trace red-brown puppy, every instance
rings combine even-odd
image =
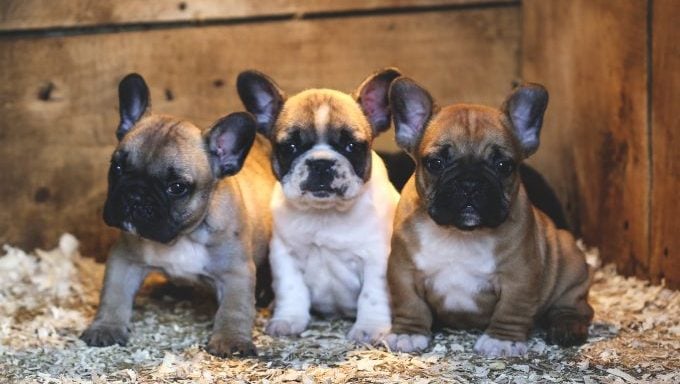
[[[457,104],[438,109],[427,91],[409,78],[398,78],[392,85],[389,96],[396,130],[397,143],[413,157],[416,163],[416,172],[405,186],[397,209],[388,276],[391,293],[393,324],[387,342],[393,350],[409,352],[427,348],[433,323],[452,328],[477,328],[485,331],[474,347],[476,352],[488,356],[512,356],[525,354],[528,334],[536,323],[547,327],[549,341],[565,346],[584,343],[593,312],[588,302],[589,269],[570,232],[557,229],[548,217],[532,206],[519,179],[518,164],[538,149],[541,124],[548,100],[547,90],[537,84],[520,85],[499,109],[476,105]]]

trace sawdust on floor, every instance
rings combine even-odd
[[[619,383],[641,382],[680,383],[680,292],[617,275],[612,265],[597,269],[591,293],[591,302],[595,309],[595,318],[588,343],[580,348],[563,349],[545,344],[539,331],[530,339],[530,353],[524,358],[486,359],[473,354],[472,347],[479,333],[451,331],[436,334],[430,350],[420,355],[392,353],[383,347],[376,348],[347,342],[344,336],[352,324],[343,320],[315,320],[300,338],[271,338],[262,332],[268,317],[266,310],[259,313],[254,338],[260,354],[258,358],[240,359],[220,359],[206,353],[203,348],[208,337],[215,307],[211,296],[199,291],[177,295],[155,279],[149,280],[136,300],[132,325],[133,332],[128,346],[89,348],[77,338],[91,320],[96,308],[104,267],[78,254],[76,238],[64,234],[57,249],[29,254],[6,245],[0,263],[0,382],[80,383],[127,382],[182,382],[211,383],[215,382],[304,383],[475,383],[480,382],[513,383],[536,382]],[[597,261],[596,251],[589,250],[589,260]]]

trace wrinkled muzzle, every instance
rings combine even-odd
[[[110,187],[103,213],[103,218],[106,224],[157,242],[167,243],[173,240],[178,234],[180,229],[174,222],[170,213],[170,203],[162,192],[142,181],[128,180],[123,180]]]
[[[492,172],[485,170],[483,166],[454,167],[444,170],[435,185],[434,191],[427,212],[438,225],[453,226],[462,230],[471,230],[481,227],[497,227],[506,219],[508,212],[507,205],[504,201],[504,195],[501,182]]]

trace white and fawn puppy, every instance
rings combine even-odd
[[[348,337],[359,342],[376,342],[390,330],[390,316],[386,280],[387,259],[389,255],[393,218],[399,196],[389,181],[384,163],[372,150],[372,139],[391,125],[387,94],[390,84],[400,73],[394,69],[386,69],[367,78],[353,95],[329,89],[309,89],[287,98],[271,78],[257,71],[247,71],[240,74],[237,83],[238,92],[247,110],[256,116],[259,130],[270,138],[273,148],[272,167],[279,182],[275,187],[271,203],[273,227],[270,255],[275,301],[273,316],[266,329],[267,334],[278,336],[299,334],[307,328],[311,311],[326,317],[357,317]]]
[[[518,164],[538,149],[540,130],[548,99],[547,91],[537,83],[520,85],[499,109],[476,105],[457,104],[438,109],[427,91],[407,77],[393,81],[389,96],[395,123],[397,143],[411,155],[416,163],[416,171],[403,190],[396,215],[388,275],[392,301],[393,322],[391,334],[385,339],[393,350],[409,352],[428,348],[432,325],[461,329],[476,328],[485,331],[474,347],[475,351],[485,356],[512,356],[525,354],[528,334],[534,325],[546,327],[549,341],[564,346],[584,343],[593,312],[587,301],[589,286],[589,271],[583,255],[569,232],[557,229],[551,220],[531,204],[519,179]]]
[[[135,294],[149,271],[162,271],[171,277],[202,282],[214,287],[219,305],[207,351],[218,356],[256,354],[251,335],[255,317],[255,265],[265,265],[271,230],[271,218],[268,206],[275,180],[269,166],[270,145],[266,139],[256,136],[256,123],[252,115],[244,112],[231,114],[219,120],[205,132],[189,122],[175,117],[149,113],[149,90],[141,76],[131,73],[121,81],[119,88],[121,122],[116,132],[119,142],[112,156],[108,177],[109,187],[103,217],[107,224],[122,229],[120,238],[111,250],[107,261],[104,284],[96,317],[80,337],[90,346],[126,345],[129,337],[129,326]]]

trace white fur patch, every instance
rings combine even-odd
[[[144,240],[143,247],[143,258],[144,262],[153,267],[158,268],[172,277],[194,279],[200,275],[205,273],[204,269],[208,264],[210,259],[209,254],[204,245],[192,241],[186,237],[182,237],[171,245],[167,245],[151,241]]]
[[[357,341],[374,340],[384,335],[390,324],[390,316],[386,277],[387,259],[389,255],[393,218],[399,196],[389,182],[382,160],[373,154],[373,171],[371,179],[361,188],[361,192],[353,203],[343,211],[334,208],[320,209],[301,208],[287,197],[281,185],[275,187],[272,200],[272,211],[274,224],[270,255],[276,301],[272,323],[279,324],[283,321],[297,324],[308,321],[311,308],[327,315],[357,316],[356,324],[350,336]],[[271,328],[272,334],[280,334],[283,327],[276,326]]]
[[[417,227],[421,247],[419,252],[413,258],[416,265],[426,277],[425,284],[428,290],[441,300],[446,311],[475,312],[479,310],[475,301],[476,295],[482,290],[492,286],[496,267],[493,253],[495,245],[492,237],[480,236],[479,234],[457,233],[449,229],[440,227],[432,221],[428,220]]]
[[[314,113],[314,124],[317,131],[321,134],[325,131],[330,120],[330,107],[328,104],[324,103],[317,108]]]

